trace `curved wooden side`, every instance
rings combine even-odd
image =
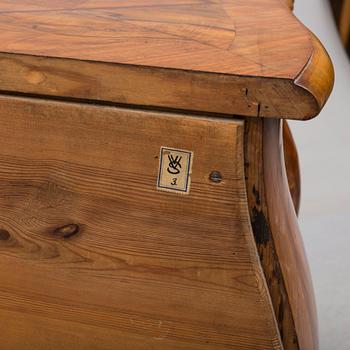
[[[278,258],[273,237],[270,226],[266,198],[264,171],[263,144],[264,138],[264,119],[248,119],[245,124],[245,172],[247,195],[252,227],[258,252],[268,287],[284,350],[299,350],[298,338],[295,329],[294,321],[280,264]]]
[[[290,192],[293,202],[296,213],[298,215],[300,207],[301,187],[300,170],[298,154],[296,145],[291,131],[287,121],[283,121],[283,138],[284,154],[284,158],[286,169],[289,188]]]
[[[310,119],[315,116],[320,112],[330,96],[334,83],[334,68],[330,58],[327,52],[317,37],[310,33],[312,45],[313,45],[313,53],[305,67],[295,80],[296,85],[302,88],[310,94],[311,99],[314,99],[317,106],[315,111],[315,115],[306,116],[305,119]]]
[[[293,203],[288,188],[288,182],[285,169],[283,155],[282,125],[280,120],[264,120],[264,175],[266,202],[268,213],[268,220],[274,243],[278,259],[281,269],[293,317],[297,336],[300,348],[307,350],[314,350],[318,349],[317,315],[311,277],[302,240],[298,226],[296,214],[293,207]]]
[[[247,120],[245,126],[245,173],[248,202],[253,231],[260,259],[268,286],[283,345],[285,350],[317,350],[317,325],[316,312],[311,280],[303,246],[298,227],[297,218],[288,184],[283,148],[284,141],[291,146],[290,139],[283,140],[282,120],[265,120],[261,118]]]

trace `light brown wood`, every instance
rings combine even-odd
[[[281,268],[278,258],[268,216],[268,207],[266,201],[266,195],[264,171],[264,123],[262,118],[258,119],[254,119],[246,120],[245,127],[245,172],[247,195],[247,201],[249,208],[252,227],[257,247],[257,249],[268,286],[278,325],[284,350],[300,350],[299,341],[295,330],[295,326],[291,307],[287,293]]]
[[[346,0],[330,0],[329,3],[330,3],[336,25],[342,42],[348,56],[350,56],[350,1]]]
[[[332,63],[322,44],[320,42],[316,37],[312,37],[312,41],[314,49],[313,53],[309,61],[300,75],[295,81],[296,84],[309,90],[309,91],[313,91],[314,96],[320,110],[321,110],[327,101],[330,93],[332,91],[334,82],[334,71]]]
[[[0,45],[0,90],[4,92],[43,95],[117,103],[225,114],[232,115],[309,119],[318,114],[330,93],[333,81],[331,63],[324,49],[313,39],[313,35],[296,20],[285,3],[280,0],[249,1],[241,0],[212,2],[196,1],[95,1],[32,2],[23,0],[16,3],[0,0],[0,30],[2,34]],[[317,67],[321,63],[326,69]]]
[[[294,0],[286,0],[288,5],[292,11],[294,8]]]
[[[70,349],[167,349],[281,349],[278,330],[266,283],[256,251],[247,205],[243,163],[244,126],[242,121],[129,110],[41,100],[0,97],[0,266],[0,306],[1,346],[7,350]],[[194,152],[191,189],[188,196],[156,190],[160,146],[176,147]],[[222,173],[222,181],[218,183],[208,180],[212,170]]]
[[[300,171],[299,158],[296,145],[290,128],[287,121],[284,121],[283,126],[283,136],[284,156],[287,176],[289,188],[293,202],[296,213],[298,215],[300,207],[301,195],[301,178]]]
[[[301,349],[318,349],[318,332],[317,315],[311,277],[297,221],[297,217],[289,190],[287,177],[284,164],[283,146],[282,125],[280,120],[266,120],[264,123],[264,178],[266,194],[266,204],[268,208],[268,214],[269,226],[271,230],[278,259],[281,269],[286,287],[288,297],[291,308],[299,343]]]
[[[288,180],[289,188],[292,198],[295,210],[297,215],[298,215],[300,207],[301,188],[300,169],[298,154],[297,148],[291,131],[287,121],[283,121],[283,135],[284,153],[285,163]],[[294,0],[287,0],[287,3],[291,10],[295,9],[294,8]]]
[[[55,1],[49,1],[39,9],[35,10],[24,1],[6,10],[0,5],[1,30],[3,34],[0,48],[2,52],[16,53],[126,64],[217,73],[293,79],[297,76],[312,53],[312,47],[309,42],[309,33],[293,17],[280,0],[264,0],[262,5],[255,1],[221,1],[212,3],[203,1],[142,1],[138,0],[128,1],[87,1],[73,0],[62,4]],[[287,65],[292,50],[299,52]],[[262,42],[257,44],[257,35]],[[256,16],[250,16],[253,11]]]
[[[0,307],[1,347],[7,350],[103,350],[119,348],[127,350],[203,350],[241,349],[246,350],[318,350],[317,321],[311,280],[296,218],[300,197],[300,182],[296,148],[286,123],[282,137],[282,119],[309,119],[317,115],[326,103],[334,82],[333,66],[323,46],[291,13],[292,0],[227,0],[210,2],[201,0],[110,0],[16,1],[0,0],[0,266]],[[182,168],[181,179],[170,176],[177,169],[179,157],[188,161]],[[183,156],[170,157],[169,149]],[[174,192],[174,185],[182,187],[182,192]]]
[[[348,0],[344,0],[342,7],[341,14],[339,21],[339,26],[340,36],[342,41],[345,47],[347,45],[350,38],[350,1]]]
[[[281,120],[269,120],[257,119],[246,122],[245,143],[245,169],[248,201],[253,230],[259,254],[269,289],[279,327],[284,349],[318,349],[317,318],[312,283],[304,249],[297,222],[296,212],[289,187],[285,165],[285,157],[283,149],[283,132]]]

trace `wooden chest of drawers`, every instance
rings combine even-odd
[[[12,1],[0,0],[0,302],[1,350],[150,349],[176,350],[273,349],[317,349],[317,323],[312,287],[284,165],[282,119],[310,119],[318,114],[331,92],[334,77],[331,62],[318,40],[295,19],[286,5],[280,0],[248,1],[121,1]],[[291,176],[296,166],[288,162],[287,168]]]

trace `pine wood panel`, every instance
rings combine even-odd
[[[244,130],[242,121],[146,112],[59,102],[38,101],[29,99],[0,97],[0,265],[0,325],[2,330],[1,345],[8,350],[27,349],[111,349],[116,347],[126,349],[281,349],[278,330],[251,229],[246,196],[243,162],[243,144]],[[194,157],[190,195],[180,195],[156,190],[160,146],[193,150]],[[214,170],[222,172],[221,183],[210,182],[209,174]]]
[[[280,0],[233,0],[213,2],[201,1],[87,1],[39,2],[22,0],[15,3],[0,0],[0,28],[2,39],[0,43],[0,67],[3,73],[0,82],[0,90],[14,92],[94,100],[166,108],[249,116],[309,119],[318,114],[330,94],[333,80],[331,63],[324,49],[318,46],[310,32],[294,17],[285,3]],[[322,72],[322,79],[317,79],[315,71]],[[34,60],[33,55],[46,59]]]

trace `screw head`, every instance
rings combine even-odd
[[[209,178],[212,182],[216,183],[220,183],[222,180],[222,176],[220,172],[218,171],[212,171],[209,176]]]

